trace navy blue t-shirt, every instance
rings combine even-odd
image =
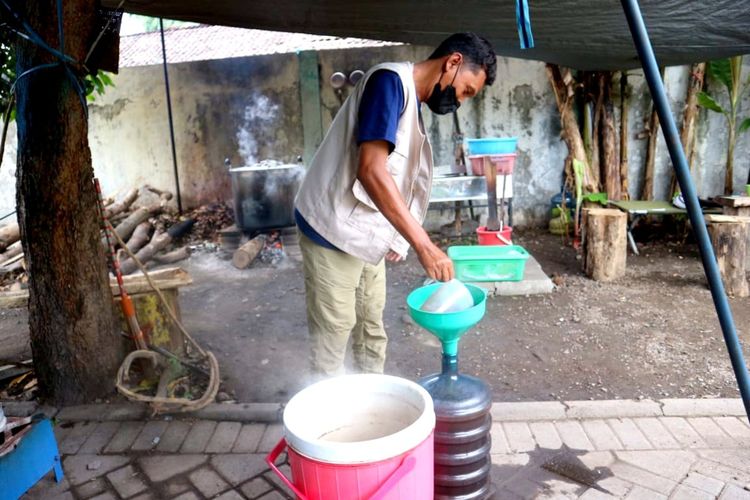
[[[378,70],[370,76],[365,86],[358,111],[358,123],[357,146],[367,141],[384,140],[388,142],[390,154],[395,147],[396,137],[399,119],[404,107],[405,101],[401,80],[397,73],[389,70]],[[318,233],[302,216],[295,208],[295,218],[300,231],[312,241],[326,248],[338,250],[335,246]]]

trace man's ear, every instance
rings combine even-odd
[[[463,60],[463,55],[459,52],[454,52],[448,57],[446,66],[446,70],[450,70],[453,69],[460,64]]]

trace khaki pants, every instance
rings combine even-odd
[[[322,247],[300,233],[299,238],[303,259],[308,325],[311,343],[312,370],[317,375],[338,375],[344,373],[344,360],[348,341],[351,334],[355,370],[367,373],[382,373],[384,367],[387,339],[383,324],[386,285],[384,260],[374,266],[343,252]]]

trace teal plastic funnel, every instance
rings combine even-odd
[[[430,285],[424,286],[414,290],[406,297],[411,316],[417,324],[436,336],[442,342],[444,355],[456,356],[458,341],[463,334],[474,326],[483,318],[486,308],[486,293],[484,289],[474,285],[466,284],[474,300],[474,306],[462,311],[441,313],[430,312],[421,310],[422,306],[431,295],[440,287],[442,283],[437,283]]]

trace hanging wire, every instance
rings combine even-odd
[[[62,0],[57,0],[58,28],[58,38],[60,49],[56,50],[48,45],[44,41],[22,17],[8,4],[6,0],[0,0],[0,2],[11,15],[19,24],[24,29],[25,33],[15,29],[9,28],[26,39],[45,50],[59,60],[55,63],[47,63],[36,66],[25,71],[17,77],[11,88],[11,92],[15,92],[15,87],[19,80],[39,70],[45,69],[49,69],[61,66],[70,80],[78,96],[84,110],[84,115],[87,120],[88,116],[88,108],[86,102],[86,98],[85,87],[82,83],[80,77],[76,75],[70,65],[82,66],[77,61],[64,52],[64,37]]]

